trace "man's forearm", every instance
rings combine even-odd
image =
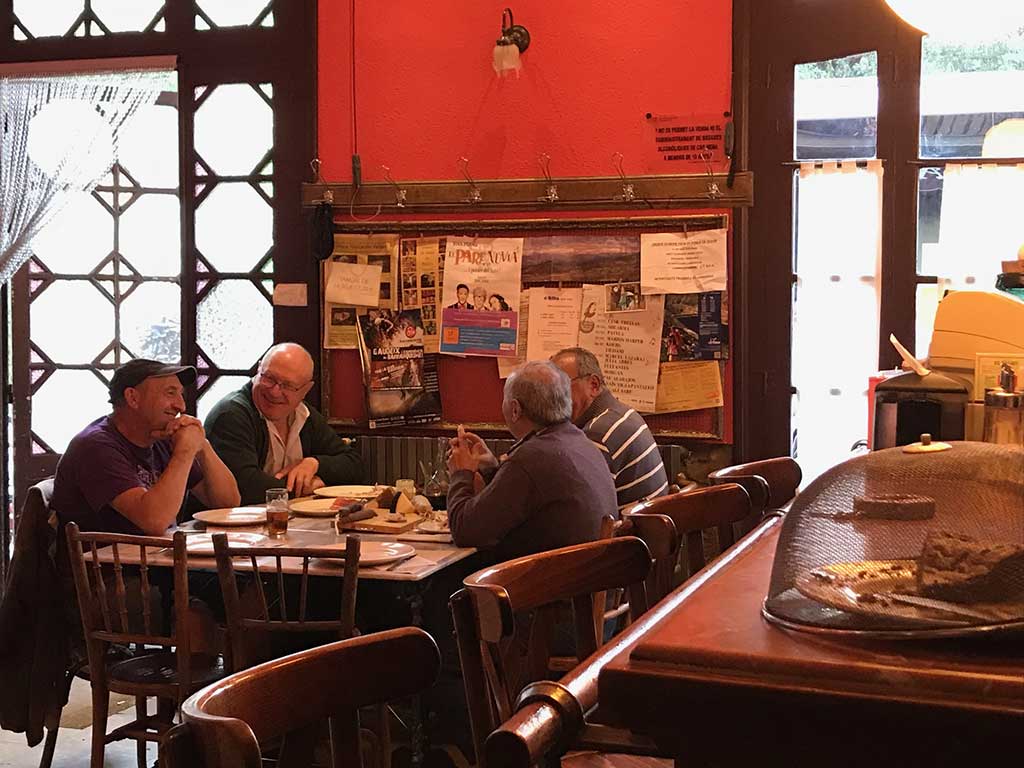
[[[215,507],[234,507],[240,503],[240,495],[237,483],[234,476],[207,440],[203,450],[198,454],[199,462],[202,468],[204,477],[203,481],[204,501],[207,505]]]
[[[125,515],[148,535],[161,535],[175,522],[185,494],[187,481],[192,464],[192,457],[173,452],[166,467],[155,484],[149,488],[143,496],[137,510]]]

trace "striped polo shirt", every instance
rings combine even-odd
[[[591,404],[581,416],[578,424],[592,442],[599,448],[611,471],[616,490],[618,507],[621,512],[636,503],[662,495],[666,492],[669,485],[662,459],[654,438],[641,415],[616,399],[606,388]]]

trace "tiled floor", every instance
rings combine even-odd
[[[73,686],[69,703],[64,709],[53,762],[53,768],[88,768],[92,728],[88,726],[91,721],[90,689],[86,681],[76,680]],[[42,743],[31,749],[27,746],[24,735],[0,731],[0,768],[34,768],[38,766],[43,747]],[[136,761],[135,742],[125,740],[107,745],[105,765],[109,768],[134,768]],[[108,730],[130,721],[134,715],[134,709],[124,697],[115,694],[111,699],[111,713],[122,711],[109,715]],[[151,744],[148,749],[151,766],[157,756],[156,744]]]

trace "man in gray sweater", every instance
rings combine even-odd
[[[499,462],[478,436],[459,428],[458,436],[450,440],[448,512],[453,538],[457,545],[492,548],[499,559],[507,559],[598,539],[603,516],[617,517],[615,488],[604,460],[595,445],[570,420],[572,404],[569,378],[551,362],[530,362],[506,380],[502,410],[508,429],[518,441]],[[477,493],[474,489],[474,476],[478,471],[486,485]]]

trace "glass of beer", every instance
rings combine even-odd
[[[266,508],[267,532],[270,537],[281,537],[287,533],[290,512],[288,500],[288,492],[286,488],[271,488],[266,491]]]

